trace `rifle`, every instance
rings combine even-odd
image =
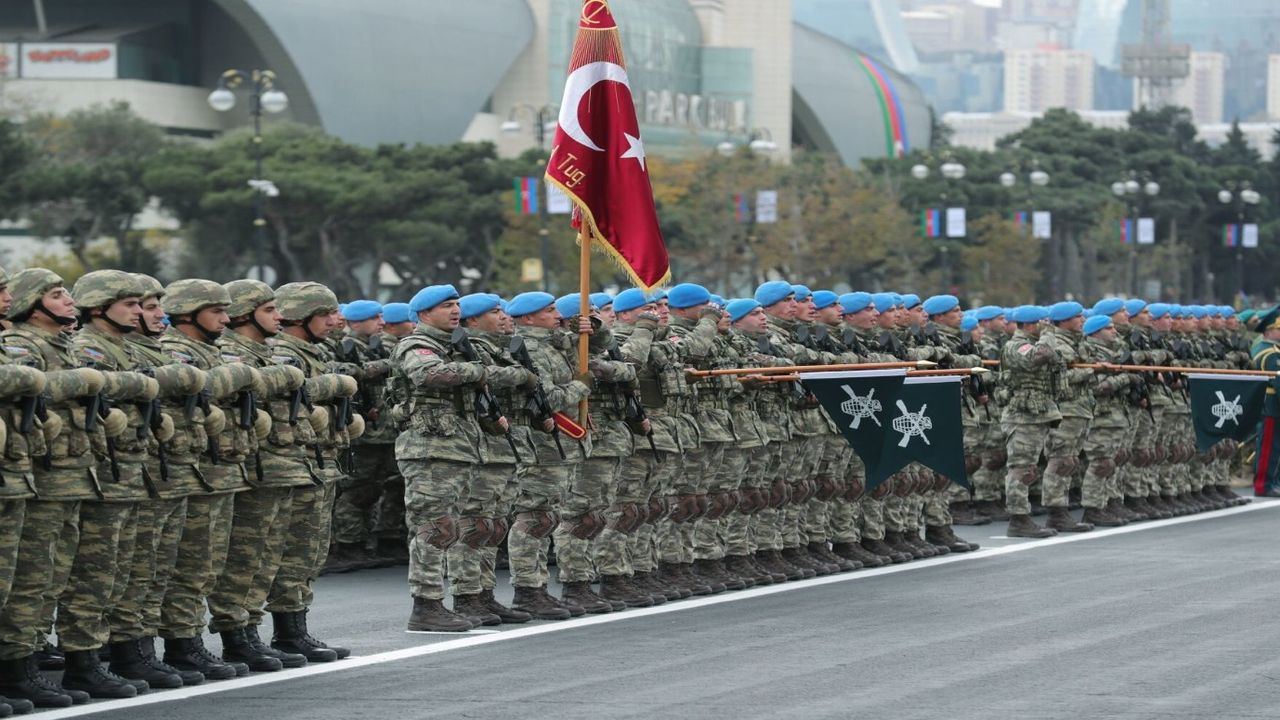
[[[968,378],[970,393],[977,403],[980,397],[990,395],[990,391],[987,386],[987,381],[980,375],[973,375]],[[954,350],[954,354],[982,357],[971,336],[963,340]],[[989,405],[985,403],[980,403],[983,409],[986,420],[991,421]]]
[[[156,440],[158,448],[157,452],[160,468],[161,480],[167,483],[169,478],[167,459],[167,452],[164,445],[155,434],[155,430],[163,424],[163,418],[161,411],[161,404],[158,398],[148,402],[138,403],[138,408],[141,414],[142,422],[137,431],[137,438],[142,442],[149,433]]]
[[[629,384],[623,387],[624,411],[628,423],[638,428],[646,421],[647,416],[638,396],[638,388],[633,384]],[[656,447],[652,427],[644,434],[658,463],[663,463],[664,459]],[[607,349],[607,355],[612,362],[625,362],[615,340]]]
[[[369,425],[373,426],[376,422],[377,412],[368,383],[364,379],[358,380],[357,403]],[[361,356],[354,339],[346,336],[340,343],[341,359],[345,362],[363,367],[364,360]],[[371,351],[375,345],[373,341],[377,340],[377,347],[381,347],[381,336],[373,336],[368,341]]]
[[[99,394],[86,399],[85,403],[86,411],[85,429],[87,434],[91,434],[97,429],[99,418],[105,418],[111,409],[111,401],[102,394]],[[120,481],[120,470],[116,453],[115,439],[111,437],[104,437],[113,481],[117,483]]]
[[[528,392],[526,410],[541,422],[553,421],[551,433],[556,445],[561,460],[566,458],[560,438],[560,432],[558,427],[554,425],[554,413],[542,387],[538,384]],[[530,372],[537,375],[537,368],[533,362],[523,338],[517,335],[510,342],[508,349],[513,358]]]
[[[256,420],[257,410],[256,398],[250,390],[244,390],[237,399],[238,412],[237,425],[246,432],[253,428]],[[255,473],[259,483],[264,482],[264,473],[261,460],[260,451],[255,445],[254,455],[255,465]]]
[[[768,337],[761,335],[757,340],[757,349],[761,354],[776,357],[784,357],[772,344]],[[793,398],[798,401],[803,401],[807,399],[808,395],[799,381],[791,381],[791,387]]]
[[[505,415],[486,383],[480,383],[475,389],[473,397],[474,405],[477,415],[495,424]],[[469,362],[481,362],[480,358],[465,329],[456,327],[451,336],[451,345]],[[509,429],[502,431],[518,464],[523,464],[520,454]]]

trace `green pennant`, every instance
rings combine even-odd
[[[879,463],[885,434],[889,431],[890,424],[887,418],[905,378],[905,369],[890,370],[805,373],[801,375],[803,386],[816,397],[860,459],[869,468]]]
[[[937,376],[907,378],[891,406],[886,406],[887,421],[878,464],[867,463],[867,488],[873,488],[913,462],[917,462],[964,486],[969,487],[965,464],[961,411],[962,405],[960,376]]]
[[[1189,374],[1189,396],[1198,449],[1204,453],[1223,439],[1245,440],[1254,433],[1262,411],[1268,378],[1260,376],[1241,376],[1215,375],[1211,373]]]

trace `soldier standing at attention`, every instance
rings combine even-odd
[[[1042,504],[1050,510],[1047,526],[1060,532],[1085,532],[1093,529],[1091,524],[1075,521],[1069,510],[1069,494],[1073,478],[1080,467],[1080,456],[1092,416],[1093,399],[1091,391],[1093,372],[1087,369],[1072,369],[1071,365],[1079,362],[1079,345],[1082,341],[1083,307],[1076,302],[1059,302],[1049,308],[1050,326],[1042,332],[1041,341],[1049,345],[1057,356],[1056,403],[1061,420],[1052,428],[1046,450],[1048,460],[1042,483]]]
[[[1277,393],[1280,381],[1272,378],[1266,391],[1262,415],[1257,433],[1257,448],[1254,472],[1254,494],[1265,497],[1280,497],[1280,434],[1275,427],[1280,414],[1280,397]],[[1280,306],[1262,314],[1257,323],[1258,337],[1251,347],[1252,367],[1258,370],[1280,373]]]
[[[1041,339],[1040,323],[1048,314],[1036,306],[1022,306],[1015,309],[1009,317],[1018,327],[1002,350],[1001,363],[1002,374],[1001,381],[1010,399],[1001,412],[1001,426],[1006,438],[1007,466],[1005,481],[1006,506],[1010,516],[1008,532],[1009,537],[1045,538],[1056,535],[1057,531],[1039,526],[1032,520],[1028,493],[1037,476],[1038,463],[1054,423],[1061,420],[1055,400],[1054,385],[1059,358],[1052,345]]]
[[[393,559],[403,566],[408,560],[404,502],[405,496],[405,484],[397,463],[385,478],[375,514],[374,525],[372,531],[377,541],[377,554],[381,557]],[[407,303],[388,303],[383,306],[382,344],[389,359],[393,354],[399,341],[413,332],[417,323]],[[396,410],[398,404],[407,399],[401,391],[404,387],[393,382],[394,376],[389,376],[384,387],[382,414],[379,419],[380,424],[385,421],[386,427],[385,431],[391,434],[391,452],[393,459],[395,440],[403,429],[404,419]]]

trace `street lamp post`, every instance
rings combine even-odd
[[[1260,194],[1251,188],[1250,183],[1243,181],[1239,182],[1228,182],[1224,188],[1219,190],[1217,197],[1220,203],[1224,205],[1234,205],[1239,235],[1236,238],[1235,250],[1236,278],[1239,294],[1243,297],[1245,293],[1245,269],[1243,261],[1243,233],[1247,206],[1259,204],[1261,198]]]
[[[536,108],[525,103],[511,107],[507,120],[500,125],[502,132],[510,134],[521,132],[523,126],[518,118],[523,115],[531,119],[534,125],[534,139],[540,150],[545,152],[548,129],[554,129],[559,106],[547,105]],[[545,202],[538,203],[539,211],[540,262],[542,266],[542,290],[550,293],[550,283],[548,270],[549,252],[549,190]],[[545,186],[545,180],[538,184]]]
[[[1111,184],[1110,188],[1114,195],[1125,203],[1134,221],[1133,231],[1136,235],[1140,212],[1141,193],[1152,199],[1160,193],[1160,185],[1152,179],[1147,179],[1145,183],[1139,182],[1137,172],[1129,171],[1127,179],[1117,181]],[[1128,283],[1130,294],[1136,296],[1138,292],[1137,287],[1137,237],[1130,238]]]
[[[250,90],[249,108],[253,123],[252,145],[254,150],[255,176],[247,182],[255,190],[254,213],[255,243],[257,279],[264,282],[273,282],[267,275],[266,243],[265,230],[265,198],[279,196],[278,188],[270,181],[263,178],[263,160],[261,122],[263,112],[280,113],[288,108],[288,99],[286,94],[275,87],[276,75],[272,70],[248,70],[228,69],[220,76],[217,88],[210,93],[207,99],[210,106],[218,112],[228,112],[237,104],[234,90],[245,84]]]
[[[948,241],[945,230],[939,240],[939,251],[941,259],[943,285],[949,292],[954,288],[949,250]],[[945,180],[961,181],[967,173],[967,168],[961,163],[949,157],[939,166],[939,172]],[[928,178],[931,169],[925,164],[919,163],[913,165],[910,172],[914,179],[922,181]],[[940,194],[940,200],[944,203],[943,214],[946,210],[947,191]]]

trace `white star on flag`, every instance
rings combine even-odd
[[[639,137],[632,136],[624,131],[624,136],[629,145],[629,149],[621,155],[622,159],[632,158],[637,159],[643,171],[647,172],[645,161],[646,155],[643,143]]]

